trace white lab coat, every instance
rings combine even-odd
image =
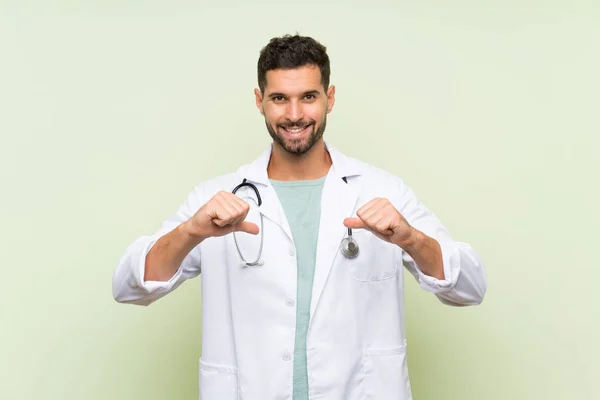
[[[433,213],[420,203],[411,190],[401,179],[379,169],[344,155],[326,143],[332,159],[332,165],[324,184],[307,343],[307,363],[310,399],[345,400],[407,400],[412,398],[407,367],[407,346],[405,334],[403,264],[424,289],[433,293],[445,304],[460,306],[480,304],[486,291],[486,281],[480,256],[467,244],[455,241]],[[276,194],[269,181],[266,170],[271,151],[271,145],[254,163],[240,167],[236,172],[198,184],[173,217],[166,220],[155,234],[141,237],[129,246],[120,260],[113,276],[113,295],[117,302],[148,305],[175,289],[186,280],[202,274],[202,354],[199,365],[200,396],[202,400],[251,400],[292,399],[297,281],[296,258],[293,237]],[[232,235],[206,239],[186,257],[174,276],[167,282],[144,282],[144,257],[159,238],[190,217],[219,190],[230,191],[245,178],[256,185],[264,201],[260,209],[264,217],[263,266],[242,267]],[[423,274],[413,260],[399,247],[383,241],[366,230],[353,230],[360,247],[360,255],[354,259],[347,259],[339,252],[339,245],[347,230],[342,223],[345,217],[354,216],[357,209],[376,196],[389,199],[411,225],[438,240],[442,248],[445,279],[439,280]],[[247,260],[254,257],[258,248],[258,237],[243,233],[236,236]]]

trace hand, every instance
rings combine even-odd
[[[402,247],[410,242],[415,235],[415,231],[397,209],[392,205],[388,199],[382,198],[376,198],[363,205],[357,212],[358,218],[346,218],[343,223],[347,228],[358,229],[367,229],[383,240]]]
[[[259,233],[259,228],[255,223],[244,221],[250,209],[249,204],[232,193],[224,191],[220,191],[198,210],[194,216],[185,222],[187,232],[194,237],[203,238],[222,236],[235,231],[239,231],[249,233],[255,235]]]

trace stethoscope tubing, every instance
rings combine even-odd
[[[359,252],[359,248],[358,244],[352,235],[352,229],[348,228],[347,236],[343,238],[340,244],[340,250],[346,258],[354,258],[358,256]],[[233,234],[235,245],[241,260],[241,265],[246,266],[253,266],[262,265],[263,263],[261,259],[264,240],[264,232],[263,228],[264,224],[262,212],[260,217],[261,219],[260,236],[261,234],[258,254],[255,261],[251,262],[246,261],[246,260],[242,254],[234,231]],[[255,185],[243,178],[243,181],[232,190],[232,194],[236,194],[239,189],[243,187],[250,187],[255,192],[257,199],[257,203],[259,207],[262,205],[262,199],[259,191]],[[347,183],[346,177],[341,178]]]

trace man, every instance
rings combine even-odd
[[[335,87],[329,84],[330,66],[326,48],[310,37],[288,36],[272,39],[258,59],[258,87],[255,91],[256,102],[273,142],[260,158],[234,172],[199,184],[173,216],[154,235],[141,237],[127,248],[113,276],[113,294],[118,302],[148,305],[202,272],[202,356],[200,362],[200,398],[206,400],[328,399],[333,400],[384,399],[410,399],[403,306],[403,265],[411,272],[423,289],[432,292],[445,304],[460,306],[480,304],[487,287],[481,259],[468,244],[454,241],[439,220],[420,202],[400,178],[340,153],[323,140],[327,117],[335,102]],[[261,217],[249,220],[252,211]],[[252,259],[258,251],[260,255],[258,262]],[[261,206],[250,207],[254,200]]]

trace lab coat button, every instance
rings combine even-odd
[[[290,361],[292,359],[292,355],[288,352],[284,352],[282,359],[285,361]]]
[[[292,299],[287,299],[286,301],[286,305],[289,307],[293,307],[295,305],[295,301]]]
[[[295,250],[292,248],[289,249],[289,254],[290,256],[294,256],[295,254]]]

